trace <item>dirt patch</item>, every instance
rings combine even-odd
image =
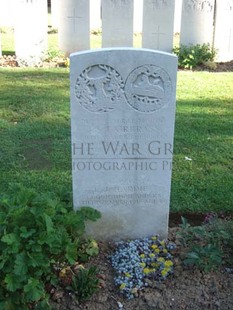
[[[222,310],[233,309],[233,274],[222,269],[215,272],[207,273],[202,272],[196,269],[191,269],[184,266],[181,259],[184,258],[184,252],[177,239],[176,234],[179,228],[169,228],[169,239],[178,245],[177,251],[174,255],[174,274],[170,276],[163,282],[158,282],[148,281],[148,287],[139,292],[139,297],[131,300],[127,300],[121,295],[119,290],[114,284],[114,272],[109,261],[109,256],[114,252],[114,245],[110,243],[100,243],[100,254],[91,260],[91,264],[98,266],[105,280],[100,290],[87,302],[79,303],[72,298],[72,295],[66,295],[60,291],[59,299],[54,298],[53,305],[56,310],[112,310],[116,309],[139,310],[161,309],[162,310],[172,309],[176,310],[181,309],[193,310],[202,309],[217,309]]]

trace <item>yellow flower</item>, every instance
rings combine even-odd
[[[152,262],[151,265],[153,267],[159,267],[159,264],[154,262]]]
[[[153,249],[157,249],[158,247],[158,246],[154,244],[150,247]]]
[[[168,250],[167,249],[163,249],[163,253],[168,253]]]
[[[155,257],[155,255],[156,254],[152,253],[150,254],[149,255],[150,259],[151,258]]]
[[[165,259],[163,257],[159,257],[158,260],[158,262],[164,263]]]
[[[120,286],[120,290],[123,290],[126,286],[125,282],[124,284],[123,282]]]
[[[159,248],[158,248],[154,250],[155,253],[159,253],[160,252]]]
[[[169,272],[165,269],[164,268],[161,272],[161,274],[164,278],[167,274]]]
[[[173,266],[173,262],[171,260],[167,260],[168,261],[165,261],[164,265],[166,266],[164,267],[169,267]]]
[[[149,274],[150,273],[150,269],[148,268],[144,268],[143,271],[144,274]]]
[[[145,267],[147,265],[144,263],[145,262],[141,263],[140,264],[141,267]]]
[[[163,246],[165,246],[165,241],[161,241],[160,244]]]
[[[125,276],[129,278],[132,277],[129,273],[125,273]]]
[[[145,258],[145,254],[140,254],[141,259],[142,258]]]
[[[153,236],[152,235],[151,240],[157,240],[157,236]]]

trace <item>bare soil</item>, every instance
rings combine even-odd
[[[177,249],[174,255],[174,274],[170,276],[163,282],[148,281],[148,287],[139,292],[138,297],[131,300],[127,300],[121,295],[119,290],[114,284],[114,272],[109,261],[109,257],[114,250],[114,244],[108,243],[99,243],[100,251],[98,257],[92,258],[90,263],[95,265],[99,268],[104,280],[99,290],[89,301],[78,303],[72,296],[61,291],[55,293],[52,297],[52,303],[56,310],[113,310],[117,309],[138,310],[150,310],[157,309],[165,310],[170,309],[179,310],[215,309],[222,310],[233,309],[233,273],[226,272],[224,267],[214,272],[206,273],[194,268],[188,268],[181,262],[184,258],[186,250],[182,247],[177,238],[177,231],[181,228],[177,227],[169,228],[169,240],[176,243]],[[196,221],[201,220],[202,215],[197,215]]]

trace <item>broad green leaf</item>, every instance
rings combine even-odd
[[[28,271],[27,262],[25,253],[21,253],[17,255],[16,256],[14,268],[14,272],[15,274],[20,276],[25,275]]]
[[[38,280],[34,278],[30,278],[28,281],[28,282],[24,287],[24,291],[26,294],[26,298],[27,296],[28,301],[37,301],[41,299],[44,295],[45,294],[44,289],[43,283],[42,283]]]
[[[47,233],[49,234],[54,231],[54,228],[53,223],[51,217],[46,214],[44,214],[44,221],[45,219]]]
[[[81,214],[83,215],[86,220],[90,220],[95,221],[101,217],[101,213],[95,209],[92,208],[87,206],[85,206],[80,209]]]
[[[20,232],[20,237],[25,238],[31,237],[36,231],[37,230],[33,229],[27,230],[27,228],[23,226],[23,227],[20,228],[21,234]]]
[[[11,234],[6,234],[1,238],[1,242],[2,241],[7,244],[9,245],[13,245],[13,244],[18,242],[17,237],[14,233],[9,233]]]
[[[13,274],[7,274],[4,280],[4,281],[6,284],[7,291],[8,290],[12,292],[15,292],[16,290],[21,288],[21,284],[20,277]]]

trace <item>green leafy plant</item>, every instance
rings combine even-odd
[[[206,271],[204,272],[208,272],[222,264],[222,260],[223,252],[218,246],[211,245],[213,244],[208,244],[208,245],[201,247],[203,246],[193,246],[192,251],[187,253],[187,257],[184,261],[185,264],[190,265],[194,265],[198,267],[200,269]]]
[[[195,265],[200,269],[205,271],[209,271],[217,268],[223,264],[233,265],[232,257],[233,251],[232,252],[233,242],[233,221],[215,218],[208,223],[200,226],[194,227],[189,225],[186,219],[182,218],[181,231],[177,234],[179,234],[179,239],[182,245],[188,249],[186,257],[184,263],[188,265]]]
[[[78,300],[86,300],[92,296],[96,291],[99,287],[98,270],[96,266],[92,266],[88,269],[80,269],[77,274],[74,274],[72,278],[72,283],[71,288]]]
[[[21,188],[12,197],[1,195],[0,200],[0,275],[1,280],[0,285],[0,309],[28,309],[28,305],[34,305],[34,307],[40,307],[43,303],[43,309],[49,309],[48,298],[46,294],[45,287],[45,283],[57,284],[57,278],[53,266],[59,262],[66,262],[69,264],[74,264],[79,256],[79,249],[83,247],[83,243],[87,242],[83,237],[85,229],[85,221],[90,220],[95,221],[100,217],[100,213],[92,208],[84,207],[76,211],[72,209],[72,204],[67,202],[69,196],[65,195],[60,198],[52,194],[40,195],[29,189]]]
[[[204,44],[202,45],[198,44],[196,45],[192,45],[188,46],[182,45],[179,47],[174,47],[173,51],[178,57],[178,64],[180,68],[192,69],[197,67],[198,65],[202,65],[206,63],[208,63],[209,68],[210,67],[210,63],[214,61],[215,58],[217,53],[215,49],[211,48],[209,44]]]

